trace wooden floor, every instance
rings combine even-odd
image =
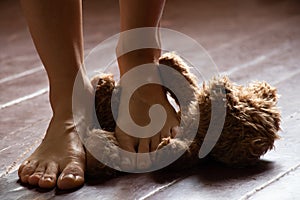
[[[255,80],[265,80],[277,87],[281,97],[279,101],[279,105],[282,112],[282,124],[281,139],[275,143],[276,148],[264,156],[258,166],[246,169],[232,169],[213,163],[203,163],[188,172],[172,173],[163,172],[144,174],[131,174],[108,180],[88,181],[83,187],[75,191],[65,192],[54,189],[49,191],[21,185],[18,181],[16,170],[20,164],[37,146],[41,142],[51,115],[48,99],[48,85],[45,72],[35,51],[19,6],[19,1],[13,0],[0,0],[0,95],[0,199],[4,200],[13,199],[153,199],[285,199],[300,199],[300,138],[299,134],[300,126],[300,12],[300,2],[296,0],[287,1],[281,0],[223,0],[202,1],[196,0],[187,1],[177,0],[172,0],[167,3],[162,23],[163,27],[171,28],[191,36],[206,48],[218,66],[221,73],[226,73],[235,81],[242,84]],[[117,1],[108,0],[102,1],[90,0],[84,2],[84,23],[85,47],[87,52],[100,42],[118,32],[119,22]]]

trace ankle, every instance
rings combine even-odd
[[[141,50],[136,50],[123,55],[119,57],[118,58],[118,62],[120,73],[121,76],[131,69],[140,65],[151,63],[158,64],[159,56],[160,58],[160,52],[162,52],[158,49],[139,49]]]
[[[125,34],[121,35],[116,48],[116,53],[119,66],[120,74],[121,76],[131,69],[137,66],[145,64],[152,63],[158,64],[158,61],[161,55],[160,43],[153,32],[150,35],[146,36],[139,34],[138,35],[132,34]]]
[[[53,108],[53,119],[60,121],[71,120],[73,120],[73,115],[72,108],[62,106],[58,106],[55,108]]]

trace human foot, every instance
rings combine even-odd
[[[18,173],[21,182],[36,186],[43,188],[52,188],[57,185],[59,189],[72,189],[81,186],[84,182],[85,158],[85,152],[79,137],[76,132],[72,117],[64,118],[53,117],[50,123],[45,137],[40,145],[29,158],[27,158],[19,168]]]
[[[150,123],[149,110],[152,105],[158,104],[164,107],[167,115],[167,119],[162,129],[158,133],[153,136],[149,138],[136,138],[130,135],[137,133],[132,133],[126,134],[121,128],[117,126],[115,131],[117,139],[119,143],[121,148],[126,151],[140,153],[147,153],[156,151],[160,143],[164,138],[175,137],[178,131],[179,120],[176,113],[174,109],[170,104],[168,100],[164,90],[162,86],[155,84],[149,84],[139,88],[133,94],[130,101],[129,105],[123,105],[125,106],[129,106],[129,111],[133,120],[137,125],[141,126],[145,126]],[[130,171],[136,169],[141,169],[139,170],[147,169],[151,166],[154,158],[149,155],[151,154],[136,154],[136,156],[123,156],[121,160],[121,168]],[[129,118],[122,111],[120,107],[117,120],[121,120],[126,122]],[[121,95],[121,105],[122,103],[122,93]]]

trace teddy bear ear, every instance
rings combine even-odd
[[[90,80],[93,87],[95,89],[98,87],[96,86],[110,85],[114,85],[115,83],[114,78],[113,80],[113,75],[111,74],[99,74],[101,73],[98,74],[91,78],[91,80]]]
[[[190,72],[188,64],[179,56],[174,52],[169,52],[162,55],[159,60],[159,64],[165,65],[170,67],[176,70],[185,77],[185,78],[190,84],[192,86],[196,88],[198,87],[196,79],[196,77]]]
[[[101,79],[101,75],[99,74],[95,75],[95,76],[91,78],[91,83],[94,89],[96,88],[100,79]]]
[[[274,87],[273,87],[266,82],[260,82],[256,81],[256,82],[251,83],[247,89],[250,92],[258,98],[262,99],[265,101],[272,101],[275,103],[277,103],[278,98],[277,89]]]

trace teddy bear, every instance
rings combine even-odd
[[[208,157],[216,161],[232,167],[244,167],[256,164],[265,153],[274,147],[274,141],[279,138],[278,133],[280,129],[280,113],[277,105],[278,97],[276,89],[265,82],[254,82],[246,86],[237,85],[231,81],[225,76],[213,77],[210,81],[203,82],[201,86],[197,83],[195,76],[190,72],[189,67],[184,60],[173,52],[169,52],[162,55],[159,60],[159,64],[167,66],[173,69],[183,77],[188,84],[182,85],[181,80],[176,78],[176,74],[169,80],[169,84],[176,85],[176,89],[181,92],[182,105],[179,105],[178,115],[182,123],[186,127],[180,136],[173,138],[164,138],[160,144],[158,149],[163,149],[156,158],[159,162],[164,162],[167,155],[177,152],[182,152],[176,161],[170,164],[166,162],[166,168],[180,170],[189,167],[195,166],[198,162],[201,148],[204,143],[208,143],[213,139],[213,144],[206,157]],[[114,133],[116,125],[114,117],[118,111],[110,109],[112,103],[118,104],[121,89],[114,80],[112,74],[98,74],[91,80],[95,90],[95,105],[96,117],[101,127],[94,127],[90,128],[84,139],[87,155],[87,174],[93,176],[112,176],[118,174],[121,170],[119,165],[120,161],[120,154],[117,140]],[[222,125],[219,136],[214,135],[214,120],[221,117],[217,115],[212,116],[214,104],[220,107],[224,112],[220,114],[223,119]],[[173,98],[177,105],[179,104],[178,97],[169,89],[165,88],[166,94]],[[187,137],[185,133],[193,129],[196,134],[192,137]],[[101,162],[95,158],[95,154],[101,157]],[[208,137],[209,128],[213,137]],[[162,81],[169,78],[167,77],[161,77]],[[184,97],[192,96],[192,100]],[[108,163],[114,166],[107,166]],[[181,111],[185,109],[185,114]],[[163,154],[160,158],[160,153]]]

